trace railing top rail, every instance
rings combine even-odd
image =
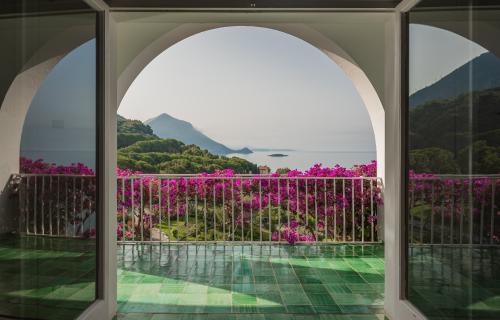
[[[493,174],[489,175],[437,175],[426,177],[410,177],[410,180],[433,180],[456,179],[466,180],[487,179],[500,179],[500,175],[496,174]]]
[[[238,174],[231,176],[206,176],[198,174],[134,174],[136,175],[122,176],[117,176],[118,179],[132,179],[153,178],[174,179],[178,178],[191,179],[222,180],[245,179],[288,180],[355,180],[382,180],[382,178],[378,177],[359,176],[351,177],[324,176],[289,176],[283,175],[279,176],[275,176],[264,174]],[[21,173],[12,175],[22,177],[64,177],[87,178],[95,178],[95,175],[66,174],[34,173]]]
[[[353,177],[313,176],[293,176],[293,177],[282,175],[283,176],[260,175],[261,174],[247,175],[221,176],[204,176],[195,174],[189,175],[191,174],[139,174],[141,175],[122,176],[117,178],[122,179],[138,179],[151,177],[153,178],[155,177],[167,179],[184,178],[209,179],[217,180],[230,179],[278,179],[287,180],[285,179],[294,180],[298,179],[301,180],[343,180],[341,179],[350,180],[381,180],[381,177],[369,177],[361,176]]]
[[[19,173],[17,174],[13,174],[13,176],[24,177],[66,177],[85,178],[95,178],[96,176],[97,175],[92,175],[72,174],[67,174],[47,173]]]

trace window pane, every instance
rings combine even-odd
[[[36,319],[74,319],[96,299],[96,244],[97,198],[96,175],[97,169],[96,124],[96,13],[82,1],[40,1],[13,1],[0,5],[0,39],[3,45],[0,54],[1,73],[0,78],[0,143],[2,150],[0,171],[0,316]]]
[[[454,318],[459,319],[500,319],[500,274],[500,262],[495,258],[500,252],[500,217],[498,213],[500,198],[500,54],[498,43],[500,35],[500,9],[489,6],[482,6],[476,1],[423,1],[409,13],[409,131],[408,235],[408,299],[430,319]]]

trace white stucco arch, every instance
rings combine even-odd
[[[349,54],[335,42],[316,30],[305,24],[286,23],[184,23],[168,31],[145,45],[141,51],[128,62],[118,76],[117,87],[117,108],[134,80],[148,64],[164,51],[179,42],[193,35],[206,31],[224,27],[237,26],[248,26],[272,29],[289,34],[306,42],[319,49],[341,68],[353,84],[367,109],[372,126],[375,138],[377,161],[378,165],[377,170],[380,177],[384,178],[385,172],[385,115],[384,108],[376,90],[363,70]]]
[[[21,138],[25,120],[34,97],[49,74],[57,64],[62,59],[69,53],[84,43],[95,37],[95,31],[91,25],[83,24],[67,28],[40,41],[40,46],[34,48],[35,50],[30,54],[31,58],[24,62],[20,70],[10,84],[3,100],[0,104],[0,143],[3,151],[2,160],[0,163],[0,190],[4,190],[3,189],[13,173],[19,172],[19,162]]]

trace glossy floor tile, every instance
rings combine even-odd
[[[120,245],[118,252],[118,319],[316,319],[383,319],[384,272],[383,245],[295,245],[189,245],[185,244],[155,245]]]
[[[94,301],[95,293],[95,264],[95,241],[87,239],[61,239],[42,237],[2,237],[0,241],[0,318],[3,316],[20,318],[57,320],[74,319]]]
[[[457,319],[500,319],[500,248],[496,246],[479,246],[472,248],[467,245],[459,246],[423,246],[415,245],[410,249],[409,280],[409,300],[416,306],[423,311],[428,318],[434,320]]]

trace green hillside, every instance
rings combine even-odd
[[[130,120],[118,115],[118,121],[117,125],[118,133],[118,166],[123,169],[139,170],[148,173],[189,173],[212,172],[216,170],[228,169],[232,169],[237,173],[258,173],[257,165],[237,157],[230,158],[223,156],[215,155],[195,145],[187,145],[175,139],[162,139],[153,134],[153,130],[147,125],[137,120]]]
[[[500,173],[500,162],[495,159],[500,159],[500,131],[499,127],[500,119],[500,88],[494,88],[475,92],[471,95],[464,94],[453,99],[429,101],[410,110],[410,165],[415,171],[422,172],[447,173],[469,173],[470,169],[468,165],[468,155],[472,154],[473,159],[472,173]]]

